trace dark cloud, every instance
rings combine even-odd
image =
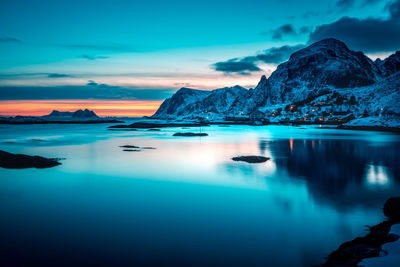
[[[272,36],[273,41],[274,40],[282,40],[284,37],[289,36],[295,37],[300,35],[303,34],[310,32],[310,27],[306,27],[306,26],[301,27],[297,30],[292,24],[286,24],[274,29],[269,31],[265,31],[261,32],[261,35],[270,36]]]
[[[48,76],[48,78],[64,78],[71,77],[73,76],[66,74],[54,73],[50,73],[46,76]]]
[[[56,73],[12,73],[6,74],[8,73],[4,73],[0,74],[0,80],[3,79],[18,79],[23,80],[23,79],[42,78],[46,77],[49,78],[60,78],[75,77],[73,76],[68,74]]]
[[[294,28],[291,24],[286,24],[279,27],[278,28],[271,31],[272,33],[272,38],[275,40],[281,40],[283,36],[291,35],[292,36],[296,36],[297,34],[297,33]]]
[[[136,49],[130,46],[124,45],[103,45],[83,44],[59,44],[55,46],[71,49],[81,50],[100,51],[120,52],[133,52],[137,51]]]
[[[371,18],[361,19],[348,17],[344,17],[335,22],[318,26],[309,36],[309,44],[327,38],[336,38],[346,43],[350,48],[367,52],[382,52],[398,50],[400,47],[400,0],[398,0],[390,3],[386,8],[389,13],[389,17],[384,19],[382,18]]]
[[[91,81],[90,86],[58,86],[52,87],[46,86],[42,87],[38,86],[0,86],[0,100],[29,100],[52,99],[129,99],[158,100],[162,100],[170,96],[176,89],[142,88],[134,87],[124,88],[126,87],[113,86],[105,84],[101,84]]]
[[[299,32],[301,34],[305,34],[311,32],[312,28],[313,27],[304,26],[302,27],[300,27]]]
[[[256,57],[255,55],[256,61],[261,61],[265,63],[273,63],[277,64],[282,62],[288,59],[292,53],[293,53],[305,47],[303,46],[305,45],[298,45],[292,46],[287,45],[279,47],[274,47],[264,51],[264,53],[258,54]]]
[[[17,38],[1,37],[0,38],[0,42],[9,43],[21,43],[21,40],[17,39]]]
[[[79,58],[83,58],[89,60],[105,59],[110,58],[106,56],[98,56],[88,55],[87,54],[79,56]]]
[[[241,59],[230,59],[230,60],[223,62],[218,62],[213,65],[216,71],[220,71],[226,73],[237,73],[243,75],[247,75],[251,72],[258,71],[262,70],[253,62],[246,62],[245,60]]]
[[[347,9],[353,6],[354,6],[355,2],[355,0],[339,0],[336,2],[336,6],[342,9]]]
[[[336,3],[336,5],[339,9],[344,10],[346,10],[355,6],[357,1],[355,0],[338,0]],[[382,1],[383,0],[362,0],[358,2],[357,6],[364,7],[370,5],[375,4]]]
[[[251,72],[260,71],[261,69],[256,64],[261,62],[277,64],[282,62],[288,59],[291,54],[303,48],[305,45],[301,45],[291,46],[286,45],[279,47],[274,47],[264,51],[261,53],[254,56],[250,56],[242,58],[236,58],[221,62],[217,62],[211,66],[217,71],[220,71],[226,73],[234,73],[242,75],[247,75]]]

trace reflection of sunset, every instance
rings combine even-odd
[[[0,101],[0,115],[28,115],[39,116],[49,114],[52,110],[67,111],[73,111],[86,108],[93,110],[100,116],[137,116],[152,115],[160,105],[162,101],[150,100],[80,100],[16,100]]]

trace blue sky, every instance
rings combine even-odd
[[[400,1],[372,0],[298,1],[290,0],[238,1],[234,0],[172,1],[151,0],[147,1],[105,0],[58,1],[42,0],[0,0],[0,85],[1,99],[28,99],[47,98],[39,87],[54,88],[58,93],[54,97],[65,98],[65,90],[77,85],[81,90],[90,87],[89,93],[93,91],[89,81],[107,86],[109,93],[94,97],[115,99],[112,90],[126,90],[125,98],[140,99],[163,99],[168,91],[173,91],[183,86],[208,89],[238,84],[247,87],[254,86],[262,74],[269,75],[292,51],[320,38],[339,37],[353,49],[364,51],[372,57],[383,57],[400,48],[400,40],[392,36],[397,34],[400,18],[398,9]],[[243,58],[262,55],[265,60],[244,62]],[[15,96],[20,87],[37,88],[30,90],[21,90],[21,95]]]

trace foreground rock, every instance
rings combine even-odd
[[[161,128],[176,127],[196,127],[209,126],[209,124],[203,123],[159,123],[141,122],[137,122],[129,125],[114,125],[109,127],[109,129],[133,129],[137,128],[144,129],[152,129],[157,128],[157,129]]]
[[[237,157],[233,157],[232,160],[235,161],[243,161],[249,163],[261,163],[265,162],[271,158],[260,156],[239,156]]]
[[[400,222],[400,197],[394,197],[387,200],[387,201],[384,206],[384,212],[385,216],[386,216],[393,220]]]
[[[326,267],[337,266],[347,267],[359,266],[359,263],[364,259],[374,257],[378,257],[387,255],[387,252],[382,249],[383,245],[389,242],[393,242],[399,239],[399,236],[390,233],[392,225],[400,222],[400,197],[391,198],[384,204],[384,212],[385,216],[389,217],[389,220],[384,221],[374,226],[370,227],[370,232],[365,236],[356,238],[351,241],[343,243],[339,248],[330,254],[326,262],[320,266]]]
[[[187,132],[183,133],[179,132],[172,135],[175,136],[180,136],[187,137],[202,136],[208,136],[208,134],[206,133],[197,133]]]
[[[12,169],[36,168],[48,168],[56,166],[61,164],[55,159],[50,159],[38,156],[32,156],[20,154],[14,154],[10,153],[0,150],[0,167]]]

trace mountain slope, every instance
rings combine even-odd
[[[244,97],[247,93],[247,89],[239,86],[232,87],[227,87],[210,91],[182,88],[175,93],[172,97],[165,100],[157,111],[152,117],[155,118],[182,118],[207,117],[211,114],[224,116],[227,111],[238,97]]]

